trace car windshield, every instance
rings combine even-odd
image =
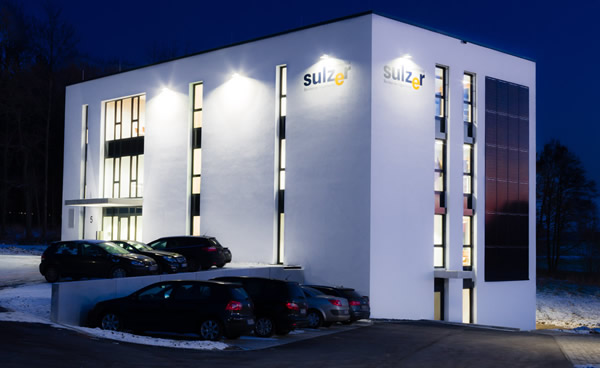
[[[129,241],[128,244],[129,244],[139,251],[152,251],[153,249],[147,245],[143,243],[135,241]]]
[[[233,288],[232,291],[233,298],[238,301],[244,301],[249,299],[249,297],[245,290],[246,289],[241,288],[237,287],[239,288]]]
[[[129,254],[130,252],[118,246],[113,243],[106,242],[104,243],[100,243],[97,245],[109,253],[114,255]]]

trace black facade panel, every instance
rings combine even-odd
[[[194,128],[193,131],[193,135],[192,148],[201,148],[202,136],[202,128]]]
[[[114,158],[118,157],[129,156],[142,155],[144,152],[144,137],[136,137],[127,139],[115,140],[106,142],[105,149],[105,158]]]
[[[486,77],[486,141],[485,174],[486,178],[485,197],[485,281],[496,281],[527,280],[529,272],[529,241],[528,236],[529,226],[529,195],[528,191],[529,161],[528,88]]]
[[[192,194],[191,203],[191,215],[194,216],[199,216],[200,214],[200,194]]]

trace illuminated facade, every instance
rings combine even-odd
[[[523,59],[374,14],[367,13],[68,86],[66,99],[63,226],[62,239],[86,238],[151,240],[165,235],[212,234],[232,250],[234,261],[303,266],[307,282],[352,286],[370,297],[373,318],[432,319],[535,329],[535,164],[535,63]]]

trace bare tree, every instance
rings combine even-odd
[[[597,207],[594,200],[598,196],[595,182],[587,178],[581,162],[575,155],[557,141],[553,141],[545,145],[537,160],[537,201],[538,245],[546,254],[549,273],[555,273],[558,267],[561,255],[571,247],[580,245],[583,239],[582,235],[592,226],[597,223],[594,219],[597,214]],[[567,234],[571,235],[567,242],[566,238]]]

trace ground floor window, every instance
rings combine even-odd
[[[463,282],[463,304],[462,302],[463,308],[463,317],[462,319],[463,323],[473,323],[473,315],[472,311],[473,301],[473,291],[474,283],[472,279],[464,279]]]
[[[445,286],[445,280],[441,278],[435,278],[434,281],[434,320],[444,320],[444,308]]]
[[[106,208],[103,210],[102,229],[102,240],[136,240],[141,241],[142,237],[142,207],[123,207],[121,208]]]

